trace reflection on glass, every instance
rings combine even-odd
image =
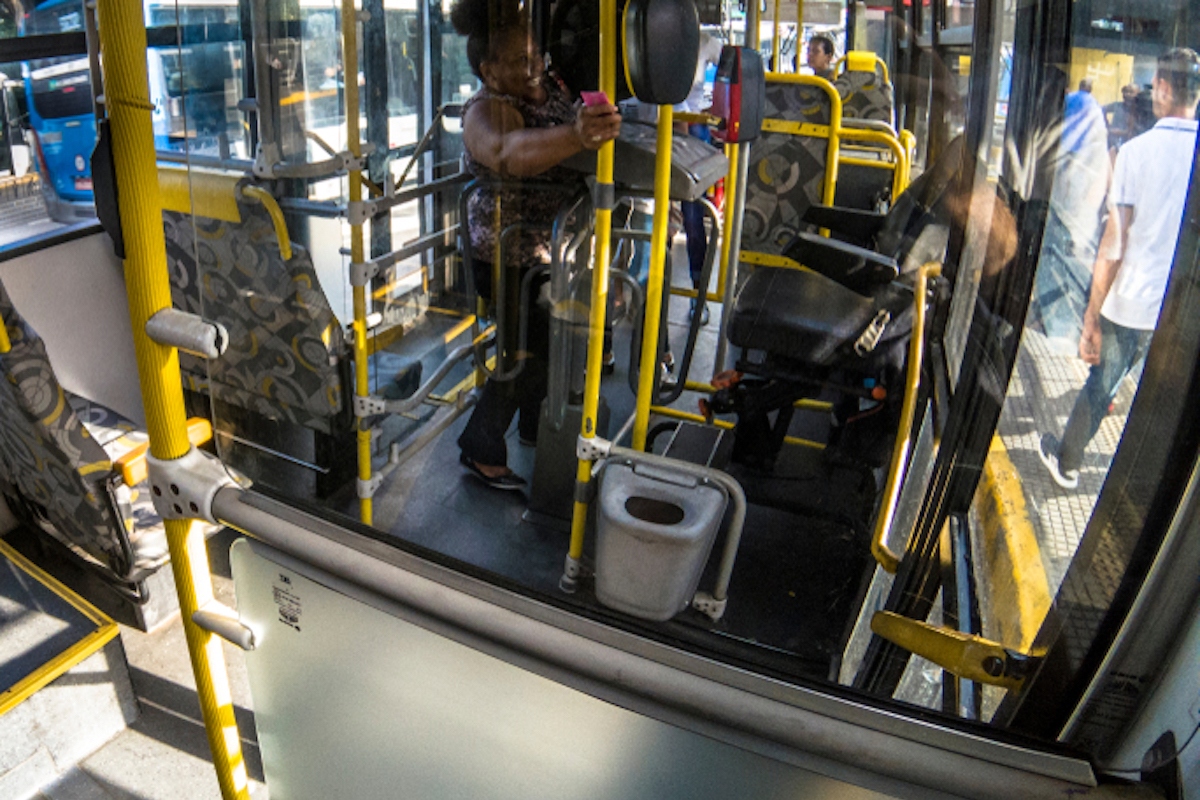
[[[1062,93],[1062,113],[1047,130],[1050,185],[1048,210],[1025,330],[997,435],[1021,485],[1035,557],[1029,560],[1024,596],[1035,612],[1016,637],[1010,629],[1006,645],[1029,648],[1056,595],[1061,608],[1074,608],[1082,591],[1091,610],[1086,624],[1059,620],[1039,647],[1059,636],[1072,637],[1068,648],[1077,660],[1089,645],[1092,628],[1114,596],[1116,583],[1128,565],[1121,556],[1132,544],[1084,545],[1102,534],[1088,525],[1119,448],[1170,281],[1196,142],[1200,60],[1191,49],[1171,48],[1170,41],[1190,41],[1187,4],[1179,2],[1160,7],[1151,26],[1144,7],[1130,2],[1111,7],[1072,40],[1071,61],[1051,73]],[[1127,520],[1117,535],[1124,541],[1138,533],[1134,520]],[[984,631],[1001,638],[1002,619],[986,621]],[[1129,20],[1138,19],[1136,36]]]

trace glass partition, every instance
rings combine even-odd
[[[543,70],[542,45],[519,23],[497,34],[496,50],[471,48],[451,5],[354,8],[357,75],[349,76],[340,5],[261,3],[236,37],[156,49],[166,98],[180,101],[186,124],[165,134],[168,147],[188,153],[194,194],[204,165],[243,157],[257,162],[223,172],[237,219],[178,218],[181,252],[192,254],[197,307],[228,326],[231,346],[223,359],[183,368],[192,404],[213,413],[221,458],[267,494],[588,618],[799,685],[820,687],[982,732],[1008,727],[1044,745],[1058,734],[1022,722],[1026,698],[1054,690],[1079,698],[1080,687],[1041,670],[1039,643],[1055,647],[1057,593],[1131,560],[1107,560],[1091,512],[1130,446],[1123,424],[1137,417],[1148,380],[1165,392],[1174,374],[1154,357],[1174,289],[1171,261],[1188,267],[1195,253],[1176,252],[1195,142],[1191,77],[1168,109],[1160,59],[1196,35],[1187,1],[1136,12],[1155,25],[1116,30],[1136,9],[1060,20],[1058,4],[956,3],[861,10],[855,49],[873,48],[884,66],[852,92],[811,76],[769,75],[764,136],[737,152],[751,167],[733,202],[726,150],[700,141],[720,134],[719,125],[678,132],[673,151],[700,188],[657,210],[669,233],[664,308],[647,310],[655,146],[652,110],[624,105],[610,242],[597,242],[592,150],[615,130],[568,139],[583,111],[577,91]],[[704,485],[670,473],[670,460],[717,468],[746,494],[746,523],[739,542],[717,512],[689,572],[669,558],[656,572],[608,526],[614,514],[669,528],[690,516]],[[599,489],[576,487],[577,445],[587,398],[587,324],[596,260],[607,248],[611,273],[594,433],[669,459],[642,472],[614,459],[595,471]],[[1023,664],[1020,675],[981,675],[906,637],[947,634],[981,635]],[[823,235],[836,219],[801,217],[829,188],[876,228]],[[1175,148],[1152,214],[1132,213],[1159,156],[1138,153],[1161,134]],[[660,614],[638,611],[634,573],[684,598]],[[878,263],[880,277],[835,280],[834,257],[800,242]],[[1104,316],[1103,275],[1141,316],[1134,326]],[[888,119],[866,118],[850,96],[861,90],[888,107]],[[570,549],[575,504],[587,501],[582,552]],[[651,314],[659,314],[661,341],[641,360]],[[1120,615],[1114,579],[1096,613]],[[1123,259],[1140,247],[1154,253],[1147,273]],[[818,10],[845,37],[844,7]],[[1132,549],[1145,535],[1138,517],[1121,537]],[[1074,349],[1085,329],[1107,355]],[[356,113],[363,160],[347,145]],[[651,410],[636,435],[638,392]],[[665,484],[637,495],[634,478]]]

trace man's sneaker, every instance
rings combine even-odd
[[[1056,437],[1046,433],[1041,439],[1039,445],[1039,457],[1057,484],[1061,487],[1070,490],[1078,487],[1079,469],[1061,471],[1058,457],[1059,443]]]

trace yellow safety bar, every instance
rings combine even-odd
[[[0,539],[0,555],[43,585],[83,615],[95,627],[82,638],[47,661],[0,694],[0,716],[4,715],[38,691],[99,650],[119,634],[119,626],[103,613],[53,577],[28,560],[4,541]]]
[[[158,311],[172,307],[170,292],[148,86],[145,27],[141,5],[120,0],[99,0],[101,50],[104,60],[106,107],[112,128],[113,161],[122,201],[118,212],[126,248],[125,273],[132,331],[151,452],[159,460],[173,460],[185,456],[192,448],[187,436],[177,349],[154,342],[145,332],[146,321]],[[214,598],[203,532],[188,519],[167,519],[165,527],[179,603],[205,728],[222,797],[248,799],[248,783],[220,639],[194,625],[191,615]]]
[[[201,217],[235,223],[242,222],[237,200],[238,184],[245,180],[245,174],[212,169],[159,164],[158,169],[158,180],[163,209]]]
[[[831,103],[830,124],[826,126],[772,119],[763,119],[763,131],[795,133],[824,137],[828,137],[826,169],[822,187],[822,204],[833,205],[837,177],[840,140],[844,130],[841,123],[843,112],[841,97],[829,81],[815,76],[791,74],[766,73],[766,83],[779,83],[808,85],[817,87],[823,90],[829,98]]]
[[[274,196],[264,189],[257,186],[244,186],[241,191],[244,197],[255,200],[264,206],[272,221],[280,250],[281,256],[285,262],[292,258],[292,251],[285,221],[281,210]]]
[[[885,82],[891,83],[887,64],[872,51],[851,51],[834,61],[833,69],[836,75],[839,67],[845,64],[848,71],[873,72],[877,66],[881,68]]]
[[[892,193],[893,201],[907,187],[910,179],[910,164],[908,154],[900,139],[882,131],[851,127],[842,127],[842,140],[884,145],[891,151],[894,160],[891,166],[894,172]],[[856,161],[851,161],[843,157],[839,163],[860,163]],[[869,166],[879,166],[868,162],[863,162]]]
[[[639,451],[644,450],[652,396],[657,375],[657,368],[666,248],[672,146],[673,108],[669,105],[659,105],[654,193],[655,211],[653,224],[648,284],[643,316],[642,350],[639,365],[639,381],[635,407],[635,420],[632,435],[632,448]]]
[[[780,32],[780,21],[781,5],[780,0],[775,0],[774,4],[773,25],[772,50],[772,64],[777,71],[782,71],[781,66],[779,62],[780,50],[779,36]]]
[[[366,308],[366,286],[354,286],[353,291],[353,315],[355,378],[355,395],[362,397],[369,396]],[[344,73],[348,76],[358,76],[357,17],[354,0],[342,0],[342,18]],[[348,148],[356,159],[361,159],[361,136],[359,124],[359,94],[356,80],[346,80],[345,85],[346,119]],[[371,435],[362,418],[356,418],[356,436],[359,480],[363,482],[369,481],[372,473],[371,456]],[[351,261],[360,264],[365,260],[362,223],[351,225]],[[349,170],[349,202],[361,203],[363,183],[361,169]],[[359,501],[361,521],[369,526],[372,522],[372,498],[363,496]]]
[[[711,425],[722,429],[729,430],[735,428],[734,423],[724,420],[717,419],[709,420],[698,414],[681,411],[672,408],[660,406],[651,406],[651,412],[655,415],[703,424]],[[787,444],[801,446],[821,450],[826,448],[825,444],[786,435],[783,441]]]
[[[926,297],[929,280],[941,274],[942,264],[930,261],[918,269],[914,289],[914,307],[913,326],[909,347],[905,392],[893,454],[884,491],[884,500],[877,519],[871,549],[876,560],[886,572],[895,573],[899,565],[900,558],[889,549],[886,541],[898,503],[901,485],[900,475],[907,461],[921,375],[926,312]]]
[[[597,206],[595,213],[594,233],[596,244],[592,282],[592,290],[581,437],[587,440],[596,437],[607,296],[612,223],[612,209]],[[600,88],[610,99],[615,97],[615,57],[618,43],[615,25],[615,0],[600,0],[600,54]],[[578,564],[582,558],[588,504],[577,498],[574,503],[568,563]],[[608,140],[599,149],[597,164],[597,183],[599,189],[607,189],[613,184],[614,143]],[[576,482],[582,489],[591,481],[591,461],[581,458],[578,463]],[[653,239],[659,246],[651,254],[661,251],[666,238],[657,238],[659,216],[667,213],[667,203],[656,206]],[[605,196],[606,191],[599,191],[598,196]]]

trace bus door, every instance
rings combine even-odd
[[[971,97],[959,191],[967,225],[952,224],[947,266],[958,278],[941,331],[944,356],[945,413],[935,431],[927,478],[910,498],[913,520],[893,583],[860,618],[860,630],[874,630],[843,679],[864,691],[1078,749],[1102,772],[1138,773],[1138,763],[1173,765],[1194,723],[1187,713],[1162,715],[1175,734],[1153,754],[1154,736],[1137,729],[1195,608],[1194,560],[1178,557],[1194,506],[1191,485],[1197,454],[1197,415],[1188,407],[1200,338],[1190,297],[1198,246],[1192,228],[1200,211],[1194,178],[1196,78],[1180,77],[1169,92],[1170,74],[1193,75],[1196,55],[1172,48],[1173,42],[1198,40],[1188,2],[1165,5],[1138,28],[1152,33],[1153,47],[1119,23],[1055,25],[1064,8],[1053,2],[1006,10],[1002,4],[977,4],[968,78]],[[1109,302],[1088,308],[1107,269],[1118,275],[1107,296],[1129,291],[1121,281],[1140,280],[1145,288],[1124,316]],[[1137,94],[1156,86],[1155,117],[1137,119]],[[1165,215],[1170,224],[1148,231],[1129,222],[1139,213]],[[1155,161],[1166,148],[1173,166],[1164,171]],[[1137,182],[1143,174],[1157,175],[1150,190]],[[1137,254],[1151,240],[1158,258]],[[1160,623],[1140,622],[1152,607]]]

